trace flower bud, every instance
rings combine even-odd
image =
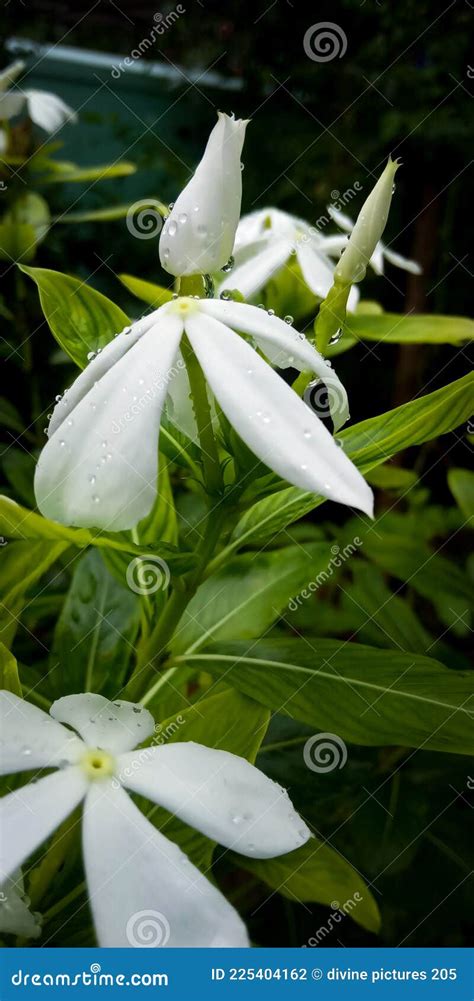
[[[376,246],[380,239],[385,228],[392,198],[394,177],[400,163],[389,158],[384,171],[362,207],[349,239],[348,243],[341,256],[335,272],[336,279],[342,282],[352,283],[361,281],[365,276],[367,266]]]
[[[217,272],[226,264],[232,253],[237,225],[240,217],[242,186],[240,158],[248,122],[219,112],[217,123],[211,133],[203,156],[193,176],[178,198],[164,225],[160,240],[160,261],[165,270],[176,277]]]

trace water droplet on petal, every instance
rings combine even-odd
[[[305,429],[303,433],[303,434],[306,439],[310,439],[312,436],[312,434],[310,430],[309,429]]]
[[[179,215],[178,222],[182,225],[184,225],[187,221],[188,218],[186,213],[183,213]]]
[[[231,271],[234,265],[234,258],[231,256],[227,262],[222,268],[221,270],[225,273],[227,273]]]
[[[93,503],[98,504],[100,501],[100,497],[97,495],[93,495],[92,499]]]
[[[290,325],[292,325],[294,321],[294,319],[292,315],[288,314],[289,315],[284,316],[284,322]]]
[[[88,478],[90,483],[93,484],[96,482],[96,477],[94,474],[90,474]]]
[[[88,352],[86,357],[87,359],[87,361],[92,361],[96,356],[96,352],[92,351],[91,351],[89,352]]]
[[[169,237],[173,237],[176,234],[177,230],[177,225],[175,221],[171,220],[169,224],[167,229],[168,235]]]
[[[342,335],[342,328],[339,328],[331,337],[329,340],[329,346],[331,346],[337,344],[340,339]]]
[[[273,309],[268,309],[268,311],[267,311],[269,316],[274,316],[275,314],[275,310]]]

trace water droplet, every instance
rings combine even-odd
[[[26,746],[26,747],[23,748],[21,753],[25,756],[29,756],[33,753],[32,752],[31,748]]]
[[[245,164],[241,162],[240,165],[240,169],[242,172],[245,168]]]
[[[96,410],[96,404],[92,402],[91,401],[90,406],[91,410],[94,411]]]
[[[92,499],[93,503],[98,504],[100,501],[100,497],[97,495],[93,495]]]
[[[92,351],[88,352],[86,357],[88,361],[92,361],[96,356],[96,352]]]
[[[133,706],[133,712],[137,714],[141,713],[142,711],[142,707],[140,706]]]
[[[303,471],[307,470],[308,467],[307,464],[301,464],[301,468]]]
[[[289,315],[284,316],[284,322],[290,325],[292,325],[294,321],[294,319],[292,315],[288,314]]]
[[[48,413],[47,415],[47,419],[50,420],[51,420],[52,416],[52,413]]]
[[[344,449],[344,442],[338,439],[334,439],[337,447]]]
[[[59,394],[55,396],[55,400],[58,404],[60,402],[62,398],[62,394]]]
[[[223,290],[220,294],[220,299],[226,301],[232,300],[232,295],[230,291],[231,290]]]
[[[305,429],[303,433],[303,434],[306,439],[310,439],[312,436],[312,434],[310,430],[309,429]]]
[[[163,252],[163,258],[166,262],[168,260],[170,256],[170,252],[169,248],[165,248]]]
[[[263,423],[268,424],[271,422],[271,418],[269,414],[268,413],[264,413],[262,418],[263,422]]]
[[[107,440],[103,440],[101,443],[101,447],[104,448],[106,448],[108,443],[107,444]]]
[[[66,443],[64,440],[60,440],[59,445],[60,443],[60,447],[65,447]]]
[[[178,222],[182,225],[184,225],[187,221],[188,217],[186,213],[181,213],[178,218]]]
[[[175,293],[172,293],[172,300],[175,300],[179,298],[179,296],[177,292],[173,292]]]
[[[113,456],[112,453],[108,452],[106,456],[106,460],[108,461],[112,460]]]
[[[251,376],[253,375],[253,369],[248,369],[247,372],[248,375]]]
[[[329,340],[329,347],[338,343],[342,335],[342,328],[339,328],[331,337]]]
[[[231,817],[232,823],[236,824],[240,824],[243,822],[244,818],[242,815],[236,814]]]
[[[177,223],[173,220],[171,220],[169,224],[167,229],[168,235],[169,237],[173,237],[176,234],[177,230]]]
[[[94,474],[90,474],[88,478],[90,483],[93,484],[96,482],[96,477]]]
[[[261,304],[258,304],[258,308],[263,309],[265,309],[265,305],[263,303],[259,303]]]
[[[268,309],[268,311],[267,311],[269,316],[274,316],[275,314],[275,310],[273,309]]]
[[[68,419],[67,422],[67,426],[72,427],[74,422],[73,421],[72,419]]]
[[[221,270],[225,273],[227,273],[231,271],[234,265],[234,258],[231,256],[227,262],[222,268]]]
[[[206,237],[208,232],[207,226],[203,224],[199,224],[197,227],[197,231],[198,235],[202,237]]]
[[[169,202],[168,208],[170,212],[173,210],[175,204],[176,203],[172,202],[170,204]]]

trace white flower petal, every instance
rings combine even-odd
[[[348,233],[350,233],[354,227],[354,221],[349,216],[335,208],[332,204],[327,207],[328,213],[336,224],[343,230]]]
[[[160,239],[160,260],[164,269],[175,276],[212,273],[223,267],[231,256],[240,213],[242,189],[240,160],[247,122],[219,113],[217,123],[210,135],[203,157],[190,181],[180,195],[165,222]]]
[[[416,275],[422,274],[422,268],[416,261],[406,258],[385,246],[384,247],[384,255],[386,260],[393,265]]]
[[[265,209],[259,209],[242,217],[239,222],[236,233],[234,248],[234,253],[242,247],[259,239],[264,231],[265,224],[269,219],[271,210]]]
[[[11,119],[22,112],[26,101],[25,95],[20,90],[14,90],[1,93],[0,91],[0,121]]]
[[[223,896],[192,864],[178,847],[158,832],[140,812],[123,790],[104,783],[95,783],[87,796],[84,812],[83,847],[89,894],[99,945],[103,947],[184,947],[249,946],[246,930],[239,916]]]
[[[229,301],[203,300],[201,310],[231,327],[253,336],[258,345],[274,366],[282,368],[293,367],[301,371],[308,371],[316,374],[332,388],[328,399],[333,405],[332,414],[336,430],[347,421],[349,414],[347,395],[344,387],[331,367],[307,339],[288,324],[275,316],[270,316],[266,311],[250,305]]]
[[[21,60],[17,60],[0,72],[0,93],[6,89],[9,84],[13,83],[25,68],[25,63]]]
[[[117,763],[117,773],[127,788],[163,806],[182,820],[215,841],[242,854],[258,858],[274,857],[292,851],[307,841],[311,833],[294,809],[286,791],[243,758],[223,750],[215,750],[193,742],[185,742],[150,748],[141,753],[134,752],[120,757]]]
[[[77,117],[76,112],[72,109],[59,97],[55,94],[34,89],[24,91],[27,100],[29,116],[34,123],[48,132],[53,132],[69,121],[73,123],[77,123]]]
[[[182,322],[178,316],[165,314],[162,321],[153,327],[118,361],[106,373],[81,400],[45,446],[36,467],[35,492],[39,509],[46,517],[72,526],[95,527],[115,531],[131,528],[150,511],[156,496],[157,483],[159,423],[163,404],[175,371],[174,366],[182,331]]]
[[[78,766],[70,766],[8,794],[0,802],[1,857],[0,866],[0,879],[4,879],[13,873],[51,834],[84,798],[88,785],[84,772]]]
[[[384,274],[384,255],[385,249],[383,244],[379,241],[376,245],[374,250],[370,258],[369,263],[375,273],[380,276]]]
[[[334,281],[334,267],[332,262],[317,251],[311,243],[306,243],[299,241],[296,246],[297,259],[305,281],[314,294],[321,298],[325,298]]]
[[[36,915],[30,911],[25,899],[24,883],[21,870],[17,870],[13,875],[2,883],[0,889],[0,934],[10,934],[19,935],[26,938],[37,938],[41,933],[41,926]]]
[[[198,313],[186,320],[186,331],[206,377],[223,411],[240,436],[259,459],[291,484],[371,513],[373,505],[372,492],[357,469],[338,446],[320,420],[253,349],[240,337],[213,318]]]
[[[291,253],[292,245],[287,239],[278,239],[274,241],[259,241],[259,245],[264,245],[254,256],[250,256],[246,262],[239,265],[238,263],[226,277],[219,287],[220,290],[231,289],[237,289],[244,297],[249,298],[261,290],[275,273],[280,270],[289,258]]]
[[[28,702],[7,691],[0,691],[0,721],[1,725],[0,756],[0,774],[10,774],[16,772],[75,763],[85,749],[82,741],[40,709]]]
[[[326,237],[321,240],[320,249],[324,254],[339,257],[341,253],[347,245],[347,236],[342,236],[335,235]]]
[[[113,754],[132,749],[141,743],[153,733],[155,724],[151,713],[140,705],[125,701],[119,700],[113,702],[98,694],[86,693],[65,696],[54,702],[50,711],[53,718],[74,727],[88,745],[106,750]]]
[[[108,371],[118,361],[136,344],[138,340],[163,318],[166,307],[164,306],[127,327],[110,341],[100,352],[96,354],[55,406],[49,425],[48,434],[50,438],[79,402]]]

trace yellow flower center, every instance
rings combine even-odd
[[[190,297],[180,297],[171,303],[170,304],[170,311],[177,313],[183,317],[199,311],[199,301],[195,300]]]
[[[111,754],[98,748],[87,750],[81,759],[80,763],[89,780],[94,780],[103,779],[112,776],[115,770],[115,759]]]

